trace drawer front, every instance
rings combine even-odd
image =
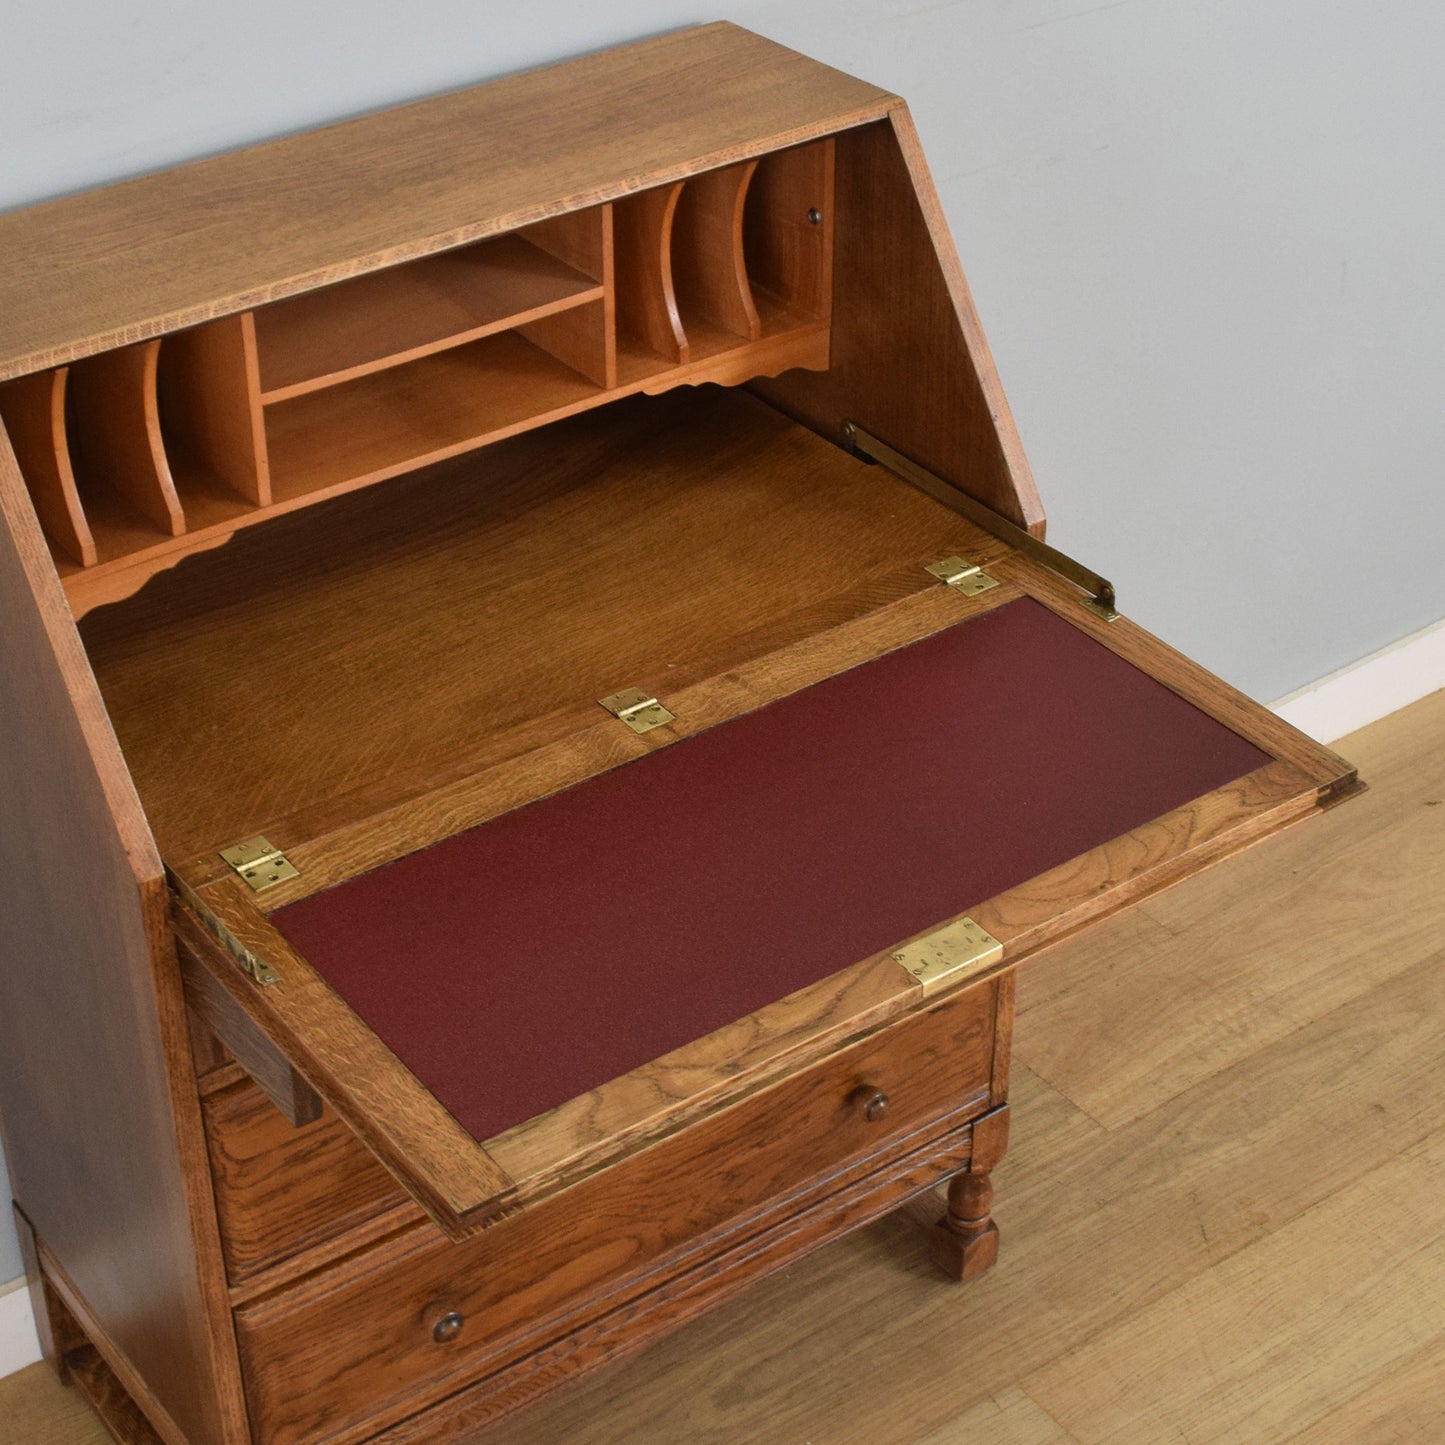
[[[244,1079],[203,1098],[203,1112],[224,1254],[231,1283],[242,1283],[268,1267],[332,1239],[378,1215],[404,1204],[418,1218],[421,1212],[378,1161],[328,1108],[316,1122],[294,1128],[252,1081]]]
[[[354,1262],[235,1312],[255,1435],[275,1445],[356,1436],[500,1365],[508,1349],[545,1343],[545,1328],[605,1292],[610,1306],[683,1265],[689,1244],[710,1235],[745,1234],[748,1220],[771,1205],[867,1160],[937,1121],[956,1122],[987,1107],[998,983],[992,979],[725,1110],[458,1245],[442,1241],[428,1225]],[[888,1105],[869,1119],[866,1104],[881,1091]]]

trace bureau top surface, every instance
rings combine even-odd
[[[55,365],[625,193],[883,116],[896,97],[729,23],[684,30],[0,216],[0,380]]]

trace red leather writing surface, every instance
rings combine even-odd
[[[491,1136],[914,934],[1266,764],[1271,758],[1028,598],[1021,599],[278,912],[272,921],[477,1140]]]

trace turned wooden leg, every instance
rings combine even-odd
[[[940,1218],[937,1198],[931,1194],[909,1204],[903,1212],[941,1269],[960,1282],[971,1281],[986,1272],[998,1260],[999,1232],[991,1217],[993,1197],[991,1171],[1002,1158],[1007,1144],[1008,1112],[1006,1104],[979,1119],[974,1127],[970,1167],[952,1178],[948,1190],[946,1209]]]

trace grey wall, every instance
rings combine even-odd
[[[540,0],[521,6],[442,0],[129,5],[77,0],[66,6],[9,5],[0,62],[0,209],[687,23],[724,16],[897,91],[910,100],[1051,518],[1051,539],[1115,579],[1128,613],[1256,696],[1269,700],[1445,615],[1445,409],[1445,92],[1437,73],[1445,45],[1445,7],[1423,0],[969,0],[946,4],[790,0],[722,7],[665,0],[618,0],[608,7]],[[0,1222],[0,1281],[19,1271],[12,1240]]]

